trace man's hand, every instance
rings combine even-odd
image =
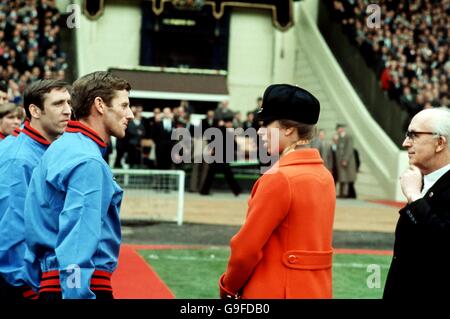
[[[413,202],[421,197],[421,191],[423,180],[422,174],[416,166],[412,165],[400,176],[400,182],[402,191],[407,199],[409,203]]]

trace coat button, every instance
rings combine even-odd
[[[430,199],[434,194],[433,192],[430,192],[429,195]]]
[[[295,264],[297,257],[294,255],[289,255],[288,258],[288,262],[292,264]]]

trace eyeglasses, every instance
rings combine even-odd
[[[429,135],[439,135],[439,133],[433,132],[421,132],[411,131],[407,131],[405,134],[405,138],[409,138],[409,139],[413,140],[418,137],[418,136],[422,134]]]

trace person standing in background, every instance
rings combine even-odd
[[[349,198],[349,184],[355,182],[356,178],[356,163],[354,154],[354,150],[353,137],[346,132],[346,125],[342,124],[338,124],[336,127],[337,134],[338,136],[336,150],[336,161],[338,178],[339,186],[339,198]]]

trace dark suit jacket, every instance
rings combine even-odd
[[[450,170],[440,178],[430,189],[423,198],[409,204],[400,210],[400,216],[395,233],[394,254],[385,287],[383,299],[393,299],[444,298],[450,301]]]

